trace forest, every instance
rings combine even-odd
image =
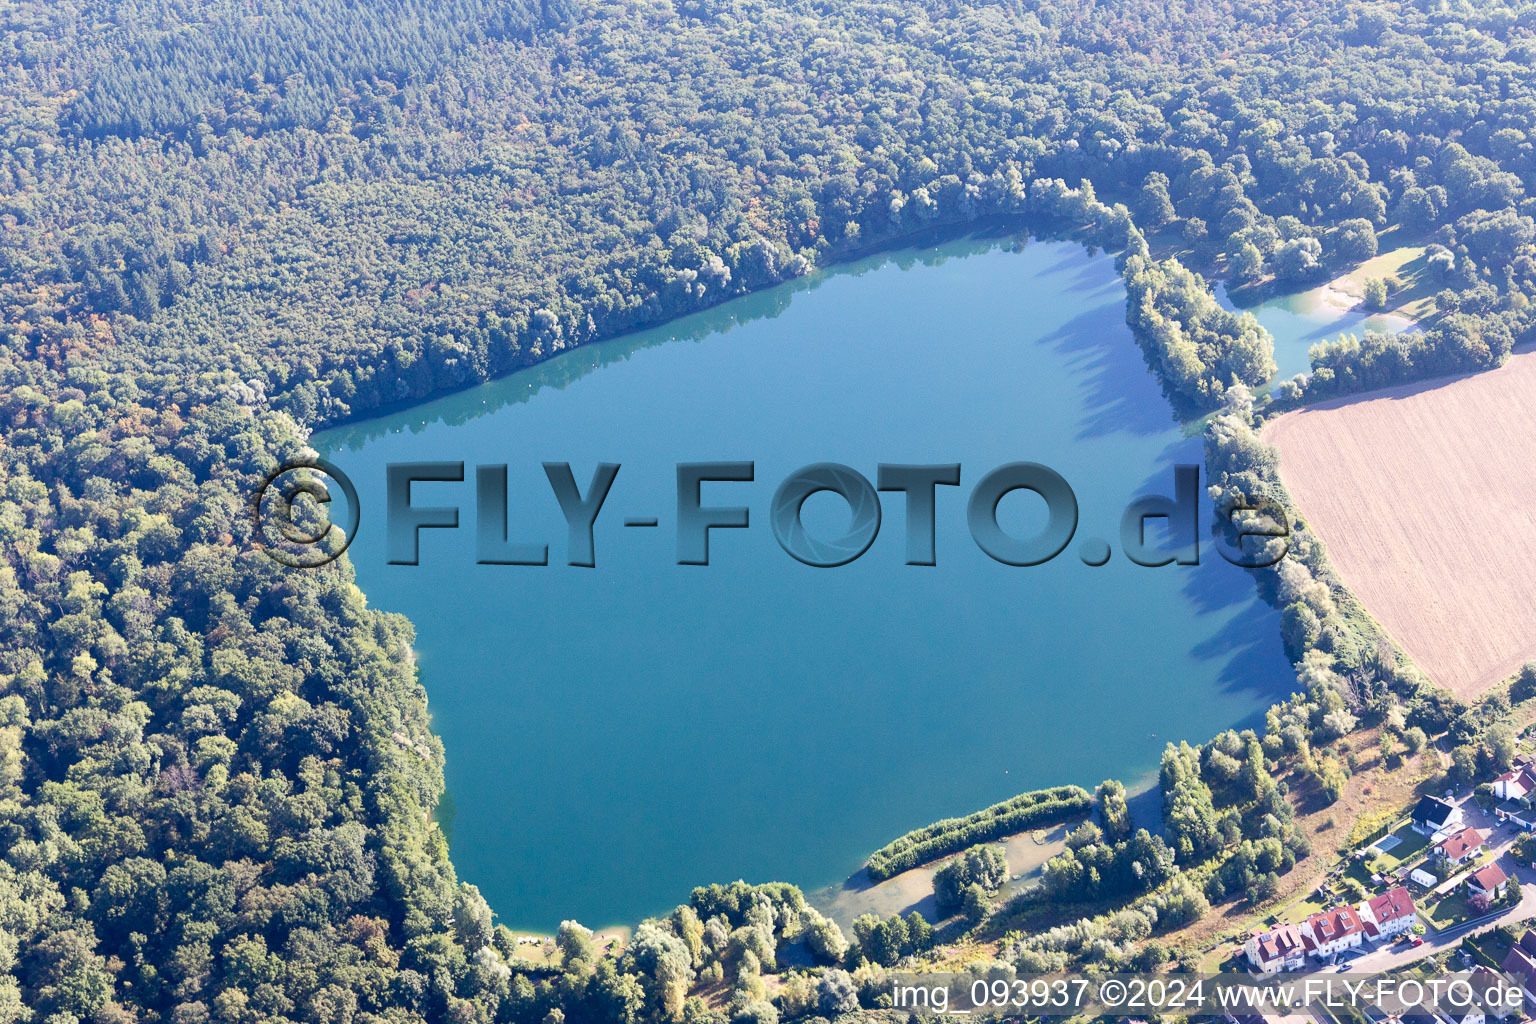
[[[1533,330],[1536,4],[1390,0],[1166,1],[1006,0],[524,0],[15,0],[0,6],[0,904],[0,1022],[768,1022],[876,1007],[883,968],[933,947],[928,921],[861,919],[850,940],[789,885],[701,886],[669,916],[640,924],[622,956],[601,956],[575,921],[561,928],[559,969],[530,964],[474,888],[459,882],[431,813],[443,790],[443,757],[410,656],[411,625],[368,606],[344,557],[325,570],[288,573],[256,551],[244,502],[265,471],[302,451],[312,429],[485,380],[583,343],[662,321],[922,233],[1005,221],[1117,252],[1128,287],[1127,321],[1179,413],[1206,414],[1208,472],[1218,498],[1285,497],[1253,426],[1254,391],[1274,370],[1263,328],[1216,305],[1208,282],[1286,289],[1317,282],[1377,253],[1384,233],[1429,247],[1437,311],[1420,334],[1341,341],[1318,350],[1311,375],[1278,388],[1272,407],[1501,362]],[[1418,677],[1352,601],[1305,534],[1294,557],[1257,580],[1283,614],[1298,695],[1273,709],[1264,730],[1171,747],[1160,774],[1167,827],[1154,835],[1118,811],[1124,792],[1100,787],[1096,821],[1046,875],[1052,896],[1084,913],[1061,928],[1008,931],[997,952],[1007,969],[1161,964],[1176,956],[1155,937],[1239,893],[1267,893],[1307,849],[1290,816],[1290,780],[1336,800],[1353,767],[1334,745],[1368,722],[1395,752],[1448,732],[1469,779],[1508,762],[1500,709],[1466,708]],[[1044,893],[993,906],[1000,864],[978,846],[945,875],[964,929],[1027,914]],[[810,958],[766,985],[790,943]]]

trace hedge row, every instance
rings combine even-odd
[[[1027,792],[962,818],[945,819],[905,834],[874,853],[867,864],[870,876],[878,881],[971,846],[1030,829],[1055,824],[1084,812],[1091,806],[1092,796],[1080,786],[1064,786]]]

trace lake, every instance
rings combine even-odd
[[[1118,552],[1120,512],[1138,494],[1172,493],[1174,464],[1201,462],[1201,442],[1176,423],[1124,322],[1124,292],[1111,258],[1068,243],[967,241],[866,260],[722,305],[663,327],[568,352],[533,369],[407,411],[316,435],[312,443],[355,481],[365,513],[350,553],[371,606],[409,615],[435,727],[446,745],[450,811],[442,813],[459,877],[478,885],[507,925],[546,932],[568,917],[597,927],[666,912],[704,882],[786,880],[810,889],[843,879],[875,848],[906,830],[1044,785],[1145,777],[1169,740],[1204,741],[1227,726],[1261,723],[1263,709],[1294,686],[1274,612],[1257,601],[1252,581],[1205,545],[1200,566],[1136,567]],[[866,554],[841,568],[812,568],[778,545],[767,512],[776,487],[799,466],[842,462],[874,481],[878,463],[961,463],[961,486],[936,488],[936,566],[907,566],[903,495],[882,494],[883,526]],[[1047,464],[1069,480],[1082,511],[1076,539],[1057,559],[1028,569],[1000,564],[978,549],[964,518],[971,488],[994,467],[1022,459]],[[466,482],[415,484],[414,505],[458,505],[461,529],[421,531],[419,566],[386,565],[383,521],[385,464],[426,459],[466,462]],[[711,530],[708,566],[678,565],[676,464],[712,460],[753,460],[755,481],[704,483],[703,504],[749,507],[749,528]],[[475,565],[475,464],[508,464],[510,539],[549,544],[549,566]],[[540,463],[568,462],[584,495],[599,461],[622,466],[595,524],[595,568],[567,566],[567,527]],[[825,492],[805,501],[804,523],[811,536],[837,536],[851,520],[847,504]],[[999,524],[1021,537],[1041,529],[1044,503],[1017,491],[998,505]],[[1077,557],[1083,538],[1112,539],[1115,557],[1095,569]],[[657,528],[625,527],[626,517],[656,517]]]
[[[1251,312],[1269,330],[1274,342],[1274,356],[1277,366],[1276,381],[1281,381],[1311,370],[1309,351],[1315,345],[1337,339],[1342,332],[1363,336],[1367,331],[1394,334],[1417,329],[1417,325],[1401,315],[1369,312],[1359,308],[1342,309],[1328,301],[1327,293],[1332,290],[1326,285],[1293,293],[1270,296],[1255,304],[1239,306],[1233,302],[1222,282],[1213,282],[1212,289],[1222,307],[1238,312]]]

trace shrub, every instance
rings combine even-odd
[[[935,901],[943,912],[963,905],[968,887],[979,886],[984,893],[993,892],[1000,888],[1008,877],[1007,861],[1001,846],[983,846],[975,848],[947,863],[934,876]]]
[[[1385,309],[1388,301],[1389,291],[1387,284],[1382,278],[1368,278],[1364,283],[1364,303],[1367,308],[1375,310]]]

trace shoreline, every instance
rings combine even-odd
[[[1319,306],[1328,311],[1343,314],[1355,314],[1392,322],[1396,328],[1392,333],[1400,333],[1422,329],[1422,325],[1418,320],[1393,310],[1372,310],[1365,307],[1363,297],[1356,296],[1340,287],[1339,283],[1344,278],[1336,278],[1313,289]]]
[[[805,892],[807,902],[847,930],[861,913],[871,912],[886,916],[918,911],[934,925],[941,924],[934,905],[932,878],[943,865],[963,853],[943,856],[878,882],[870,882],[866,864],[841,881]],[[1011,876],[1001,891],[1003,896],[1015,895],[1040,876],[1046,862],[1064,850],[1066,834],[1082,822],[1094,819],[1092,808],[1085,814],[1044,830],[1028,830],[999,838],[981,845],[1000,845],[1005,848]],[[1161,793],[1158,787],[1159,769],[1150,769],[1126,784],[1126,795],[1136,827],[1160,832],[1162,825]],[[1034,839],[1038,831],[1046,833],[1044,842]]]
[[[831,263],[814,267],[808,274],[776,283],[760,292],[783,286],[814,287],[820,278],[868,259],[890,259],[921,247],[923,237],[935,243],[971,239],[1006,243],[1008,225],[1014,225],[1034,239],[1083,243],[1069,233],[1056,237],[1038,235],[1023,217],[1000,218],[934,227],[917,235],[883,241],[861,251],[847,253]],[[1014,874],[1009,885],[1037,876],[1045,861],[1061,850],[1067,828],[1062,826],[1049,830],[1046,842],[1037,843],[1028,832],[998,839],[1010,852],[1010,867]],[[904,910],[932,900],[931,877],[947,857],[861,889],[860,895],[891,886],[893,900],[916,895],[903,906]],[[837,919],[843,911],[837,896],[864,873],[863,868],[846,879],[807,893],[807,898]],[[1312,289],[1320,305],[1332,310],[1351,311],[1357,304],[1353,297],[1330,282]],[[646,327],[640,327],[574,347],[586,348],[630,336],[715,308],[707,305]],[[1157,793],[1157,772],[1155,768],[1128,788],[1128,796],[1135,804]],[[360,419],[345,420],[324,428],[326,432],[342,430],[390,415],[389,411],[373,410]],[[404,403],[403,408],[422,407],[454,393],[449,390]],[[548,933],[541,929],[511,929],[522,937],[548,938]],[[501,380],[551,360],[545,359],[510,371]],[[629,925],[599,928],[598,935],[629,930]],[[1001,233],[989,237],[985,232],[990,228]],[[722,303],[741,297],[725,296]],[[878,896],[872,902],[875,906],[883,902]],[[1152,827],[1142,814],[1137,818]],[[858,914],[849,910],[849,921]]]
[[[1046,233],[1041,218],[1027,213],[997,213],[964,220],[945,221],[837,251],[823,262],[811,263],[803,273],[787,276],[771,283],[737,292],[712,296],[687,309],[680,310],[609,333],[602,333],[549,354],[532,358],[502,372],[459,386],[437,389],[423,395],[385,403],[361,412],[301,426],[308,436],[357,427],[495,382],[547,363],[566,354],[665,327],[692,316],[709,313],[730,302],[788,285],[813,288],[821,277],[869,259],[895,257],[901,253],[969,239],[999,241],[1011,234],[1026,233],[1032,241],[1080,241],[1081,226],[1068,224],[1061,234]]]
[[[1010,866],[1013,873],[1021,877],[1033,877],[1038,875],[1039,870],[1048,858],[1059,851],[1059,847],[1044,850],[1033,848],[1029,844],[1033,842],[1026,833],[1002,839],[1012,855],[1010,861],[1018,860]],[[1134,777],[1126,779],[1129,797],[1133,800],[1139,800],[1149,795],[1156,801],[1156,791],[1157,771],[1154,758],[1153,766],[1139,778]],[[931,896],[932,890],[929,879],[942,860],[912,869],[915,872],[926,872],[925,876],[916,882],[909,880],[903,885],[918,885],[921,887],[906,891],[915,898],[907,901],[909,905]],[[858,876],[861,872],[855,872],[853,876],[844,879],[840,882],[835,881],[811,891],[818,893],[826,892],[830,895],[836,895],[846,887],[849,880]],[[816,280],[827,274],[838,273],[842,267],[859,267],[859,258],[852,262],[828,269],[819,268],[807,277],[813,287]],[[862,258],[887,260],[901,258],[902,253],[910,250],[910,241],[907,249],[900,249],[879,251]],[[547,933],[550,922],[546,920],[539,923],[539,927],[524,929],[512,928],[519,934],[539,935]],[[1081,240],[1068,236],[1049,241],[1063,242],[1078,247],[1084,246]],[[973,230],[963,233],[954,241],[961,242],[969,238],[978,238],[973,224]],[[1006,247],[1009,237],[1005,235],[1000,238],[989,239],[992,249],[1000,243]],[[688,891],[679,890],[676,894],[679,902],[687,902]],[[674,904],[669,901],[667,905],[657,908],[657,913],[664,914],[669,911]],[[1060,837],[1053,835],[1046,846],[1064,839],[1064,829]],[[598,346],[616,339],[606,339],[602,342],[593,342],[580,347]],[[1137,817],[1150,828],[1151,824],[1146,815],[1142,814]],[[900,879],[902,876],[868,887],[871,889]],[[345,430],[349,425],[341,425],[333,428],[327,428],[327,434],[332,430]],[[1173,737],[1177,739],[1188,738],[1187,734],[1181,733]],[[793,288],[801,286],[796,282],[785,282]],[[434,689],[424,681],[423,684],[429,693]],[[424,405],[438,399],[426,399],[420,404]],[[1113,775],[1118,774],[1111,768],[1104,774]],[[434,722],[433,728],[434,734],[441,735]],[[1030,235],[1031,239],[1040,237],[1031,230]],[[450,840],[449,846],[451,857],[454,844]],[[1239,722],[1228,723],[1233,726],[1241,727]],[[511,916],[506,923],[516,920],[516,916]],[[513,374],[526,371],[522,368]],[[858,914],[851,912],[850,919]],[[795,879],[784,879],[789,882]],[[718,881],[726,881],[724,877]],[[327,445],[329,449],[335,446]]]

